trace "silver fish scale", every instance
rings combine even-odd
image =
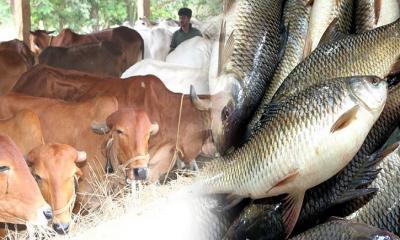
[[[339,173],[327,181],[313,188],[309,189],[306,193],[303,205],[297,225],[303,229],[311,225],[317,221],[326,210],[337,204],[336,202],[339,196],[353,189],[351,185],[354,180],[366,163],[368,157],[379,149],[386,141],[400,121],[400,84],[398,84],[389,91],[388,97],[384,108],[380,116],[371,129],[361,147],[350,163]],[[340,214],[341,216],[345,216],[359,208],[361,203],[358,201],[350,201],[354,204],[345,204],[347,205],[340,210],[345,212]]]
[[[310,11],[310,7],[307,7],[305,1],[301,0],[290,0],[286,2],[284,10],[284,17],[285,25],[288,29],[288,37],[284,55],[280,62],[268,88],[267,88],[261,103],[257,110],[250,126],[254,125],[260,119],[266,104],[268,104],[276,91],[286,77],[299,62],[301,61],[307,33]]]
[[[369,187],[379,188],[378,192],[374,195],[370,201],[357,211],[348,217],[348,219],[372,225],[377,227],[386,229],[398,235],[400,234],[400,164],[399,147],[395,151],[388,156],[377,166],[382,169],[377,177]]]
[[[256,193],[260,194],[269,190],[278,182],[289,173],[298,168],[292,164],[282,164],[282,158],[291,159],[297,159],[300,153],[298,149],[304,149],[303,155],[307,155],[307,148],[318,130],[317,126],[330,127],[342,112],[344,106],[349,107],[349,93],[347,89],[347,84],[343,79],[339,79],[332,83],[312,88],[300,93],[295,97],[291,97],[282,102],[277,105],[276,109],[262,129],[243,146],[230,154],[214,161],[204,169],[202,174],[208,182],[206,191],[212,192],[227,193],[233,192],[238,193],[244,196],[248,193]],[[300,136],[305,130],[307,128],[307,135]],[[272,176],[265,177],[270,172]],[[289,143],[296,140],[295,144]],[[328,97],[332,100],[327,101]]]
[[[284,81],[275,94],[272,101],[278,101],[301,90],[325,80],[340,77],[347,77],[361,75],[375,75],[382,78],[388,73],[390,68],[396,61],[400,55],[400,19],[393,23],[359,35],[350,36],[332,43],[325,44],[319,47],[309,56],[294,69]]]
[[[329,240],[345,240],[370,239],[372,240],[377,239],[392,240],[398,240],[399,238],[389,233],[374,227],[358,223],[353,223],[349,221],[341,220],[336,220],[334,221],[330,221],[320,225],[318,225],[311,229],[292,238],[292,240],[322,240],[320,239]]]
[[[265,88],[266,81],[270,80],[277,64],[277,59],[280,43],[279,26],[282,4],[281,0],[252,0],[248,1],[240,1],[239,6],[239,10],[234,28],[234,47],[232,55],[224,69],[225,72],[229,73],[233,72],[237,75],[239,79],[244,81],[244,87],[251,83],[248,81],[255,81],[260,82],[261,88],[255,88],[251,94],[261,97]],[[262,81],[259,79],[265,79]]]

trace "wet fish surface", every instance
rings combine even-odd
[[[296,223],[302,204],[305,190],[314,186],[326,180],[335,174],[346,165],[357,152],[371,127],[383,109],[387,93],[387,82],[375,77],[351,77],[328,82],[308,89],[277,104],[271,112],[263,128],[259,131],[241,147],[227,155],[215,160],[202,171],[198,179],[206,193],[223,193],[256,199],[288,193],[287,204],[284,213],[284,221],[289,234]]]
[[[355,33],[362,33],[373,29],[393,22],[400,17],[400,6],[398,0],[358,0],[354,2],[355,14]]]
[[[364,224],[360,223],[355,223],[350,221],[342,220],[335,220],[316,226],[311,229],[292,238],[292,240],[331,240],[374,240],[380,239],[389,240],[398,240],[399,238],[392,233],[381,229]]]
[[[264,111],[265,105],[269,103],[282,82],[298,63],[303,59],[303,55],[307,33],[310,14],[310,6],[307,6],[307,1],[303,0],[289,0],[285,3],[283,19],[288,34],[287,41],[283,56],[274,74],[270,84],[267,88],[260,104],[252,120],[249,125],[252,126],[259,121],[261,116]]]
[[[379,160],[374,153],[380,149],[400,122],[400,83],[390,89],[385,106],[381,114],[369,132],[358,152],[346,167],[336,175],[327,181],[313,188],[309,189],[306,193],[302,210],[296,228],[301,231],[313,226],[329,209],[336,205],[352,199],[352,198],[359,197],[376,192],[377,189],[373,187],[364,188],[360,189],[360,187],[373,181],[379,172],[375,166]],[[338,208],[341,210],[333,210],[332,213],[337,214],[343,210],[343,206]],[[353,209],[341,214],[340,216],[345,216],[355,210]]]
[[[283,34],[281,20],[282,16],[283,0],[240,0],[238,3],[236,16],[232,34],[227,37],[226,45],[220,57],[221,65],[221,71],[217,80],[223,87],[222,93],[226,96],[219,99],[211,98],[213,105],[212,112],[214,112],[212,129],[214,141],[219,152],[223,153],[231,146],[237,144],[237,141],[244,132],[244,128],[261,100],[265,90],[271,80],[279,61],[279,53],[282,48],[283,42]]]
[[[382,78],[386,76],[391,72],[395,72],[399,70],[400,42],[400,18],[395,22],[358,35],[352,35],[334,42],[325,44],[318,48],[308,57],[295,68],[284,81],[274,96],[272,101],[278,101],[288,96],[295,94],[299,91],[318,82],[339,77],[343,77],[359,75],[375,75]]]

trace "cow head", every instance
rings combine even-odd
[[[240,118],[241,114],[238,113],[235,109],[236,104],[234,104],[235,101],[230,96],[229,91],[224,89],[209,97],[209,99],[200,99],[197,95],[192,85],[191,88],[191,100],[193,104],[198,110],[203,111],[210,111],[211,118],[211,122],[212,138],[216,148],[220,154],[226,153],[231,146],[235,145],[240,139],[238,131],[245,128],[239,124],[241,124]]]
[[[48,35],[54,33],[54,31],[37,30],[35,31],[30,31],[30,46],[31,50],[34,54],[39,55],[43,49],[49,46],[50,41],[52,37],[51,37]]]
[[[50,206],[45,202],[37,184],[31,174],[22,154],[12,140],[8,136],[0,135],[0,218],[0,222],[4,222],[18,224],[24,224],[27,222],[33,224],[47,225],[49,220],[52,218],[52,214]]]
[[[147,114],[143,111],[138,111],[131,108],[124,108],[113,113],[107,118],[105,123],[92,123],[92,129],[95,133],[102,134],[108,133],[108,138],[105,145],[107,161],[110,162],[118,162],[119,168],[125,175],[126,179],[133,180],[146,180],[148,176],[148,164],[149,160],[148,147],[148,142],[151,135],[157,133],[158,129],[158,124],[151,124]]]
[[[46,144],[35,148],[29,152],[27,159],[28,165],[30,166],[32,174],[36,180],[45,199],[51,206],[53,210],[53,227],[56,232],[63,234],[68,232],[71,219],[72,210],[75,202],[77,185],[78,178],[83,174],[76,164],[86,160],[86,153],[78,151],[74,148],[65,144],[57,144]]]

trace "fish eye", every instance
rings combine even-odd
[[[375,77],[371,79],[371,81],[372,85],[377,86],[379,84],[380,80],[381,79]]]

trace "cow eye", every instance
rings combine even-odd
[[[0,166],[0,172],[2,172],[10,170],[11,169],[7,166]]]
[[[38,182],[40,182],[42,179],[39,175],[35,174],[33,174],[34,179]]]
[[[119,134],[123,134],[123,130],[119,129],[118,129],[115,131]]]

